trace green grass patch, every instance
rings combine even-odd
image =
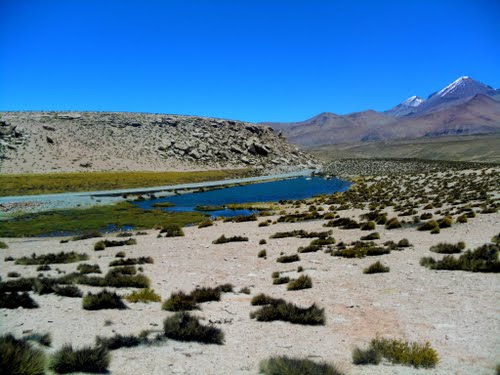
[[[500,245],[496,244],[485,244],[473,250],[468,250],[457,258],[452,255],[446,255],[440,260],[436,260],[431,257],[424,257],[420,259],[420,264],[431,269],[442,270],[457,270],[473,272],[487,272],[496,273],[500,272],[500,262],[498,258],[500,249]]]
[[[429,341],[422,344],[394,339],[386,339],[377,337],[370,342],[370,347],[379,352],[386,359],[395,364],[400,364],[417,368],[431,368],[435,367],[439,360],[437,352],[431,347]]]
[[[246,242],[248,241],[248,237],[238,236],[226,237],[225,235],[221,235],[219,238],[211,242],[214,244],[223,244],[231,242]]]
[[[224,335],[222,331],[215,327],[202,325],[197,318],[192,316],[186,312],[180,312],[168,318],[164,321],[164,335],[171,339],[181,341],[194,341],[209,344],[223,344],[224,340]]]
[[[250,170],[246,169],[230,170],[193,171],[185,172],[85,172],[63,173],[29,174],[5,174],[0,176],[0,196],[45,194],[54,193],[122,189],[150,187],[220,180],[230,178],[240,178],[248,176]]]
[[[324,309],[319,308],[314,304],[307,308],[302,308],[281,299],[274,299],[267,296],[267,301],[262,296],[260,301],[256,301],[252,300],[252,305],[254,301],[265,305],[250,314],[250,318],[263,322],[276,321],[276,320],[288,322],[293,324],[312,325],[325,325],[325,320]],[[266,301],[270,304],[265,304]]]
[[[432,252],[444,254],[452,254],[459,253],[463,250],[465,249],[465,243],[463,242],[459,242],[455,244],[445,243],[439,243],[436,245],[430,247],[430,251]]]
[[[15,262],[15,264],[22,265],[30,265],[51,264],[55,264],[70,263],[82,261],[89,259],[88,255],[83,253],[70,252],[66,253],[65,252],[61,252],[56,254],[52,253],[37,256],[34,252],[30,257],[24,257],[18,258]]]
[[[365,268],[363,271],[364,274],[385,273],[390,271],[390,269],[389,267],[384,265],[379,261],[378,261]]]
[[[7,249],[8,247],[8,246],[5,242],[1,241],[0,242],[0,249]]]
[[[39,308],[38,304],[33,300],[27,292],[20,293],[14,292],[0,292],[0,308],[12,309],[16,309],[20,307],[28,309]]]
[[[312,288],[312,280],[309,276],[305,275],[300,275],[297,279],[293,279],[289,281],[287,286],[287,290],[292,291],[304,289]]]
[[[45,356],[41,350],[33,348],[28,341],[16,339],[11,333],[6,335],[0,336],[0,367],[2,374],[9,375],[21,374],[26,375],[45,375]]]
[[[116,309],[126,309],[127,307],[123,302],[121,297],[115,293],[105,289],[100,292],[94,294],[90,292],[83,298],[82,303],[82,307],[86,310]]]
[[[139,302],[144,303],[154,302],[158,302],[162,301],[160,295],[156,294],[153,289],[146,288],[138,291],[134,291],[130,294],[125,297],[125,298],[128,302],[135,303]]]
[[[61,349],[54,354],[50,363],[50,367],[54,372],[62,374],[79,372],[90,373],[106,373],[110,362],[110,356],[108,351],[104,346],[100,345],[93,347],[88,346],[81,349],[76,350],[70,345],[64,345]]]
[[[202,214],[195,212],[167,212],[160,210],[144,210],[128,202],[122,202],[114,205],[98,206],[87,208],[77,208],[24,214],[5,220],[0,220],[0,237],[30,237],[59,232],[68,233],[76,233],[101,230],[111,225],[118,227],[131,226],[137,229],[150,229],[159,224],[169,223],[181,226],[202,221],[206,217]]]
[[[260,372],[266,375],[342,375],[343,373],[334,366],[325,362],[315,362],[308,359],[301,359],[291,358],[287,356],[277,356],[261,361],[259,368]]]
[[[157,208],[166,208],[175,206],[176,205],[170,202],[157,202],[155,203],[154,203],[150,206]]]

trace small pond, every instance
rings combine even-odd
[[[333,178],[334,179],[325,179],[317,177],[300,177],[289,179],[258,183],[201,192],[183,194],[150,200],[135,202],[133,203],[144,209],[154,209],[153,204],[163,202],[170,202],[175,206],[164,208],[160,208],[166,211],[195,211],[197,206],[222,206],[227,204],[261,202],[276,202],[282,200],[297,200],[309,198],[322,194],[329,194],[346,191],[351,184],[350,182]],[[231,210],[226,208],[221,210],[209,211],[208,214],[215,217],[224,216],[224,217],[251,214],[253,210]]]

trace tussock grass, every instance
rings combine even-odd
[[[206,220],[205,220],[199,223],[198,228],[204,228],[209,227],[214,225],[212,220],[208,219]]]
[[[69,285],[65,286],[54,286],[53,289],[55,294],[61,296],[73,298],[79,298],[83,296],[83,294],[81,290],[77,287],[73,285]]]
[[[52,339],[50,333],[41,334],[35,332],[22,337],[23,342],[24,341],[34,341],[45,347],[50,347],[52,342]]]
[[[180,312],[164,320],[164,335],[171,339],[181,341],[194,341],[209,344],[217,344],[222,345],[224,341],[224,335],[222,331],[215,327],[202,325],[197,318],[186,312]]]
[[[277,299],[266,295],[262,293],[253,297],[251,301],[251,305],[255,306],[274,305],[282,303],[285,303],[285,300],[281,299]]]
[[[272,304],[262,306],[257,310],[251,313],[250,317],[262,322],[276,321],[277,320],[288,322],[293,324],[312,325],[324,325],[325,323],[324,309],[319,308],[314,304],[307,308],[302,308],[290,303],[278,300],[271,300]]]
[[[16,309],[20,307],[28,309],[38,308],[39,306],[30,296],[27,292],[25,292],[18,294],[18,292],[0,292],[0,308],[12,309]]]
[[[305,275],[301,275],[296,279],[290,280],[287,285],[287,290],[292,291],[304,289],[312,288],[312,280],[309,276]]]
[[[138,291],[134,291],[130,294],[125,297],[125,298],[128,302],[135,303],[140,302],[144,303],[155,302],[159,302],[161,301],[161,297],[157,294],[155,293],[153,289],[146,288]]]
[[[96,338],[96,347],[103,347],[109,350],[116,350],[122,348],[127,348],[139,346],[145,342],[145,340],[139,337],[132,335],[125,335],[117,334],[113,336],[105,338],[98,336]]]
[[[445,243],[438,243],[437,245],[431,246],[430,251],[432,252],[444,254],[452,254],[459,253],[463,250],[465,249],[465,243],[461,241],[455,244]]]
[[[304,230],[292,230],[294,231],[280,232],[275,233],[269,237],[275,239],[280,238],[294,237],[301,238],[325,238],[331,235],[333,231],[312,232],[308,232]]]
[[[65,252],[61,252],[56,254],[52,253],[37,256],[34,252],[30,257],[24,257],[18,258],[15,262],[15,264],[24,265],[56,264],[69,263],[83,261],[89,259],[88,255],[83,253],[70,252],[66,253]]]
[[[390,270],[390,268],[384,265],[379,261],[376,262],[372,264],[368,267],[363,270],[363,273],[366,274],[382,273],[389,272]]]
[[[110,262],[109,266],[111,267],[124,266],[130,266],[140,264],[138,265],[149,264],[153,264],[155,260],[151,257],[140,257],[138,258],[127,258],[125,259],[121,258]]]
[[[164,234],[166,238],[167,237],[180,237],[185,235],[180,225],[172,223],[166,223],[168,224],[163,224],[159,226],[160,228],[160,234]]]
[[[108,350],[103,346],[99,345],[94,347],[88,346],[79,349],[75,349],[70,345],[65,345],[53,355],[50,365],[50,367],[54,372],[62,374],[79,372],[102,373],[106,373],[110,362],[110,356]]]
[[[422,231],[428,231],[439,230],[439,224],[434,220],[430,220],[417,227],[417,230]]]
[[[365,350],[358,348],[353,349],[352,358],[353,364],[358,365],[371,365],[369,364],[377,365],[381,362],[382,358],[382,353],[375,348],[371,347]]]
[[[342,375],[343,373],[334,365],[323,362],[315,362],[308,359],[298,359],[285,356],[277,356],[261,361],[259,366],[260,372],[266,375]]]
[[[10,292],[31,291],[32,289],[35,278],[17,278],[19,279],[4,281],[6,282],[0,282],[0,292]]]
[[[254,212],[253,214],[247,215],[241,215],[232,217],[228,217],[224,219],[224,222],[228,222],[239,223],[244,222],[257,221],[258,219],[256,214]]]
[[[41,350],[33,348],[31,344],[25,340],[16,339],[12,334],[8,334],[0,336],[0,367],[2,374],[9,375],[45,375],[45,356]]]
[[[264,248],[262,251],[261,249],[258,253],[258,257],[261,258],[265,258],[267,256],[267,252]]]
[[[0,249],[7,249],[8,247],[8,246],[5,242],[1,241],[0,242]]]
[[[239,236],[225,237],[225,235],[222,235],[217,239],[212,242],[214,244],[223,244],[231,242],[246,242],[248,241],[248,237]]]
[[[273,285],[279,285],[288,283],[290,280],[291,279],[287,276],[280,276],[282,277],[273,278]]]
[[[77,272],[78,270],[80,274],[100,273],[101,273],[101,269],[100,269],[99,265],[95,264],[91,265],[92,264],[79,264],[77,267]]]
[[[385,223],[385,228],[389,230],[399,228],[403,227],[402,226],[399,220],[395,217],[390,219]]]
[[[97,251],[103,250],[108,247],[115,247],[129,245],[133,245],[137,244],[137,243],[136,239],[130,238],[126,240],[107,240],[107,239],[99,241],[94,245],[94,250]]]
[[[188,311],[193,310],[199,308],[197,304],[192,297],[192,296],[181,291],[172,294],[162,305],[162,310],[173,311]]]
[[[115,293],[105,289],[100,292],[94,294],[90,292],[83,298],[82,303],[82,307],[86,310],[116,309],[126,309],[127,307],[123,302],[121,297]]]
[[[451,255],[446,255],[440,260],[436,260],[431,257],[424,257],[420,259],[420,264],[431,269],[442,270],[457,270],[473,272],[487,272],[496,273],[500,272],[500,262],[498,258],[500,247],[498,244],[485,244],[473,250],[468,250],[457,258]]]
[[[329,221],[322,226],[329,227],[340,227],[340,229],[355,229],[360,228],[360,224],[355,220],[348,218],[340,218],[333,220]]]
[[[102,233],[98,231],[89,231],[72,237],[70,240],[73,241],[85,240],[86,239],[102,237]]]
[[[352,246],[334,251],[330,254],[333,256],[338,256],[348,258],[362,258],[368,256],[377,256],[387,254],[389,254],[391,250],[388,248],[379,246],[372,242],[366,242],[356,241]]]
[[[374,232],[367,235],[361,237],[360,240],[365,241],[370,241],[380,239],[380,234],[378,232]]]
[[[197,304],[212,301],[220,301],[221,293],[233,292],[233,284],[223,284],[214,288],[208,287],[195,288],[189,295],[181,291],[174,293],[163,303],[162,308],[168,311],[188,311],[200,308]]]
[[[293,255],[283,255],[279,257],[278,257],[276,261],[280,263],[290,263],[298,261],[300,261],[300,259],[299,255],[295,254],[291,254]]]

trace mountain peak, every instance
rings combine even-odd
[[[450,84],[436,93],[430,96],[430,98],[434,97],[450,99],[455,98],[460,98],[465,97],[472,96],[479,93],[489,94],[493,90],[491,87],[473,79],[469,76],[461,76]]]
[[[417,96],[411,96],[400,104],[400,105],[408,107],[417,107],[423,103],[424,101],[425,100]]]

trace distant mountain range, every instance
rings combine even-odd
[[[459,78],[444,88],[432,94],[425,100],[417,96],[413,96],[392,108],[383,112],[370,110],[343,115],[325,112],[305,121],[282,123],[269,122],[263,123],[281,132],[292,143],[308,147],[332,144],[351,143],[370,141],[384,141],[389,140],[461,135],[500,134],[500,91],[466,76]]]

